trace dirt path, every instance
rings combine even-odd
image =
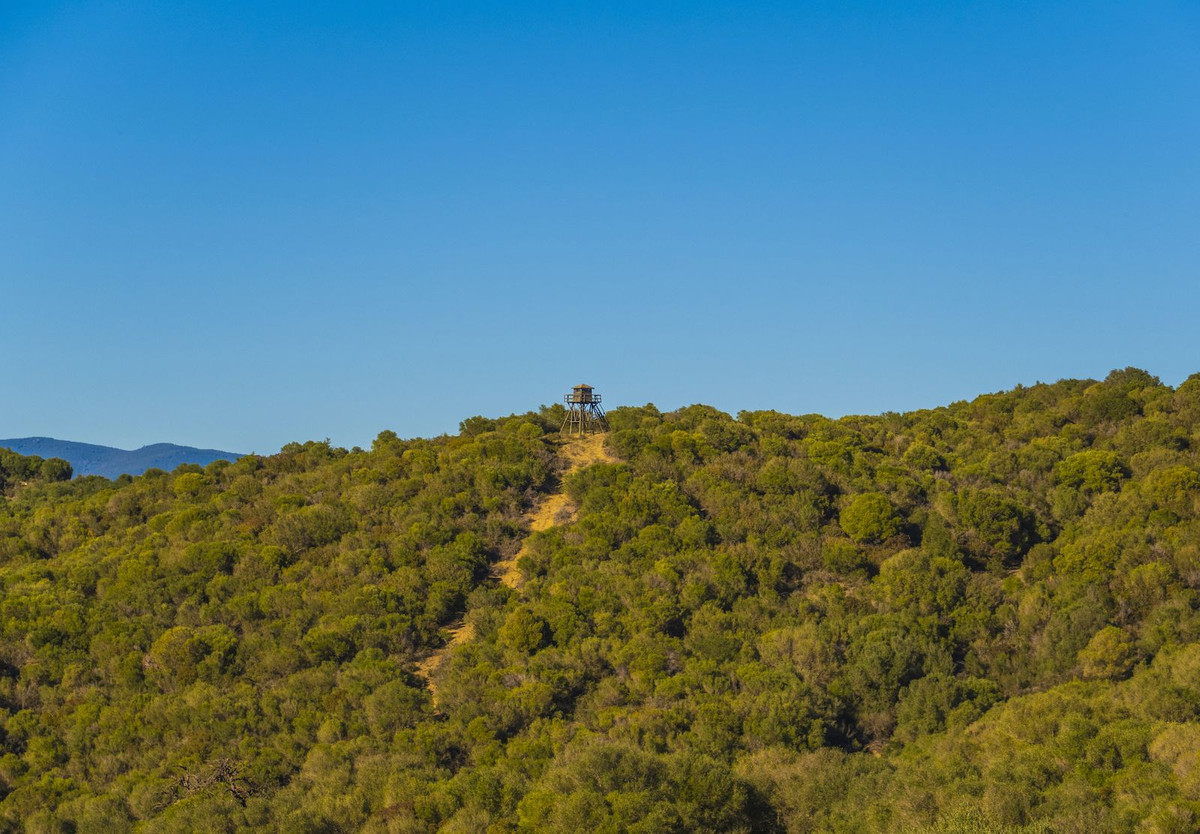
[[[531,533],[573,521],[574,511],[567,496],[562,490],[561,480],[579,468],[597,463],[612,463],[617,461],[604,447],[605,435],[597,434],[563,442],[558,446],[557,455],[560,468],[558,473],[559,483],[557,491],[548,495],[527,513],[525,519]],[[417,665],[417,673],[426,679],[436,705],[438,695],[431,676],[445,657],[456,647],[474,638],[474,627],[469,623],[460,621],[447,628],[448,639],[445,645],[431,654]],[[528,534],[514,557],[492,563],[491,575],[510,589],[518,589],[521,578],[517,563],[528,552],[529,538]]]
[[[436,650],[426,658],[418,663],[416,667],[417,674],[425,679],[434,697],[434,702],[436,707],[437,694],[432,681],[431,675],[451,649],[474,638],[474,627],[470,624],[460,620],[447,627],[448,639],[444,646]]]

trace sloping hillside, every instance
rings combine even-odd
[[[557,488],[541,497],[525,515],[524,523],[529,531],[515,554],[492,562],[491,576],[508,588],[517,591],[521,578],[519,563],[528,554],[532,535],[571,520],[571,509],[567,496],[561,487],[561,477],[572,474],[581,467],[601,462],[612,463],[617,462],[605,448],[603,434],[594,434],[578,437],[568,437],[551,446],[557,459],[553,478],[558,484]],[[473,623],[458,620],[446,630],[447,642],[418,664],[417,673],[426,680],[436,707],[437,701],[437,675],[443,662],[452,650],[475,638]]]
[[[367,452],[296,443],[273,455],[152,474],[119,484],[99,479],[9,478],[0,508],[0,707],[3,718],[0,815],[12,829],[48,830],[233,831],[783,831],[1184,832],[1200,827],[1200,374],[1174,389],[1129,368],[1106,378],[1025,387],[927,411],[835,420],[762,411],[731,416],[699,404],[665,414],[651,406],[612,409],[606,454],[559,479],[558,408],[497,420],[471,418],[458,437],[404,441],[385,431]],[[419,669],[459,621],[472,633],[438,658],[436,709]],[[560,491],[571,509],[532,531],[530,518]],[[520,582],[500,583],[494,568],[515,557]]]

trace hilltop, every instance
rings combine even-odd
[[[1174,388],[1135,368],[1105,378],[1037,384],[928,410],[836,419],[762,411],[730,415],[700,404],[665,413],[650,405],[610,410],[611,433],[589,444],[559,436],[561,405],[500,419],[468,418],[457,436],[404,440],[385,430],[366,451],[297,442],[272,455],[178,467],[116,482],[0,457],[0,825],[12,830],[225,831],[528,832],[1189,832],[1200,823],[1200,373]]]
[[[40,437],[21,438],[0,440],[0,446],[22,455],[64,459],[70,463],[76,475],[98,475],[109,478],[115,478],[123,474],[140,475],[148,469],[155,468],[171,471],[181,464],[206,465],[216,460],[237,460],[241,454],[166,443],[147,445],[135,450],[125,450],[113,447]]]

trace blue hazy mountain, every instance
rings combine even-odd
[[[135,450],[126,450],[106,446],[61,440],[45,437],[29,437],[16,439],[0,439],[0,448],[7,448],[22,455],[35,455],[45,458],[63,458],[72,465],[75,475],[101,475],[112,479],[124,473],[137,475],[152,467],[169,471],[183,463],[205,465],[216,460],[236,460],[242,455],[213,449],[203,449],[166,443],[148,445]]]

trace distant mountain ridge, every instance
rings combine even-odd
[[[35,455],[45,458],[63,458],[71,464],[76,475],[99,475],[113,479],[122,474],[138,475],[151,468],[157,468],[169,471],[184,463],[206,465],[216,460],[236,460],[243,455],[219,450],[198,448],[167,443],[151,444],[135,450],[127,450],[100,445],[61,440],[45,437],[29,437],[12,439],[0,439],[0,448],[7,448],[21,455]]]

